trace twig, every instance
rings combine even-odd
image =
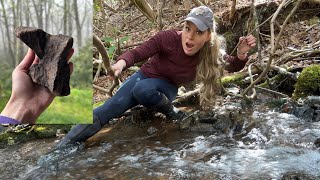
[[[292,52],[282,57],[274,63],[276,65],[283,64],[298,57],[300,57],[306,55],[312,56],[316,54],[319,54],[320,53],[320,49],[318,50],[308,51],[300,52],[302,53],[293,54],[296,52]]]
[[[235,18],[236,4],[236,0],[232,0],[232,3],[230,9],[229,22],[232,23],[236,20],[234,20]]]
[[[265,88],[258,86],[254,86],[258,89],[259,89],[272,93],[282,97],[286,97],[284,98],[290,97],[288,95],[275,91]]]
[[[137,43],[123,46],[122,49],[126,49],[132,47],[141,45],[143,42],[139,42]]]
[[[297,80],[297,76],[293,73],[289,72],[285,69],[278,66],[272,65],[270,65],[270,68],[276,71],[280,74],[287,76],[288,76],[292,79]]]
[[[261,43],[259,33],[260,35],[259,20],[257,14],[255,4],[254,6],[255,2],[256,1],[252,0],[252,5],[251,3],[253,14],[253,18],[255,21],[254,20],[255,24],[255,27],[257,27],[253,29],[256,29],[255,34],[257,44],[258,56],[258,60],[260,61],[258,61],[261,65],[262,61],[261,48]]]
[[[104,64],[105,69],[106,67],[107,73],[108,73],[112,76],[114,76],[114,72],[111,67],[109,58],[102,42],[94,33],[93,36],[93,42],[94,46],[96,46],[102,57]],[[112,95],[113,89],[116,87],[114,86],[119,84],[119,77],[116,77],[114,80],[114,82],[111,89],[109,91],[111,97]]]
[[[257,83],[261,81],[262,78],[266,75],[269,70],[270,65],[271,65],[276,48],[275,48],[278,44],[283,32],[283,30],[285,27],[288,21],[297,9],[299,6],[302,0],[298,0],[297,4],[295,6],[287,17],[283,24],[279,34],[276,40],[276,42],[274,45],[274,24],[275,20],[286,1],[284,0],[283,0],[281,4],[279,6],[272,19],[270,24],[271,34],[271,53],[266,67],[264,70],[256,80],[248,86],[242,94],[242,95],[246,95]]]
[[[93,88],[97,89],[106,93],[109,95],[111,94],[109,94],[109,90],[106,89],[101,87],[94,84],[93,83]],[[111,97],[112,96],[110,96],[110,97]]]
[[[189,91],[179,96],[172,102],[174,106],[175,105],[178,104],[184,101],[190,97],[193,96],[197,96],[195,95],[199,94],[200,88],[196,88],[198,89],[194,89],[193,91]]]
[[[260,27],[272,18],[273,15],[271,15],[271,16],[267,18],[264,22],[259,25],[250,32],[247,34],[249,35],[253,33],[256,29]],[[237,49],[240,44],[240,42],[238,42],[238,43],[233,50],[232,49],[231,55],[234,54],[235,50]]]
[[[250,82],[253,83],[253,79],[251,67],[252,67],[252,62],[248,67],[248,71],[250,78]],[[255,99],[257,96],[255,88],[251,89],[253,90],[253,94],[249,97],[252,99]]]
[[[192,0],[193,3],[197,6],[201,6],[206,5],[204,3],[199,0]]]
[[[97,82],[98,79],[100,74],[101,70],[102,63],[99,63],[98,68],[96,72],[95,76],[93,80],[93,82]]]

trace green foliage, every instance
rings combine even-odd
[[[3,110],[8,101],[10,97],[10,91],[6,90],[3,92],[1,92],[0,97],[0,112]]]
[[[1,90],[10,90],[11,88],[11,75],[13,68],[10,68],[8,64],[0,62],[0,96],[1,94]]]
[[[295,89],[293,94],[293,98],[297,100],[298,99],[301,97],[306,97],[310,95],[320,95],[320,65],[310,65],[310,66],[304,69],[301,73],[296,84],[295,85]]]
[[[45,112],[41,114],[37,121],[37,124],[88,124],[92,123],[92,89],[82,90],[76,89],[72,89],[70,95],[66,97],[56,97],[54,101]]]
[[[74,57],[72,57],[72,61],[74,65],[74,69],[70,79],[70,85],[74,88],[92,88],[92,42],[88,41],[86,45],[80,49],[78,55]]]
[[[110,44],[110,47],[107,48],[107,51],[109,59],[112,60],[114,59],[114,57],[117,47],[116,49],[117,42],[114,38],[110,37],[105,37],[103,38],[105,42]],[[129,40],[130,36],[126,36],[119,39],[119,44],[123,44],[125,42]]]

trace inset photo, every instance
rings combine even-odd
[[[92,123],[92,2],[84,0],[71,1],[63,0],[59,1],[37,0],[15,1],[1,0],[0,8],[1,12],[0,21],[0,104],[0,124],[88,124]]]

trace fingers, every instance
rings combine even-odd
[[[72,48],[69,52],[67,56],[67,60],[68,62],[74,53],[74,48]]]
[[[35,57],[35,58],[32,64],[39,64],[39,58],[36,54]]]
[[[70,50],[66,58],[69,66],[70,71],[70,75],[71,75],[74,69],[74,65],[73,62],[69,62],[71,58],[74,53],[74,48],[70,49]]]
[[[115,72],[114,70],[114,76],[117,77],[118,77],[118,75],[122,72],[120,70],[116,70]]]
[[[35,54],[32,49],[29,48],[27,53],[23,59],[20,63],[16,68],[24,71],[27,71],[30,67],[34,61],[35,59]]]
[[[245,39],[245,37],[243,36],[239,38],[239,42],[242,43]]]
[[[251,46],[249,47],[254,47],[256,45],[256,41],[255,37],[254,37],[251,35],[247,36],[246,39],[247,45]]]
[[[68,65],[69,63],[70,74],[72,74],[74,67],[73,62],[69,62]]]

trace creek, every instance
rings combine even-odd
[[[51,154],[45,156],[54,146],[58,140],[54,138],[46,139],[39,139],[6,147],[0,150],[0,179],[104,179],[108,178],[121,179],[295,179],[320,179],[320,149],[315,142],[320,136],[320,122],[313,122],[298,118],[293,115],[270,110],[262,111],[256,108],[244,118],[244,124],[254,121],[256,125],[240,137],[235,138],[233,130],[223,133],[219,133],[207,130],[179,131],[176,124],[160,121],[152,122],[152,126],[158,131],[153,135],[145,135],[151,124],[144,126],[118,125],[113,128],[106,127],[97,135],[87,141],[85,147],[78,147],[67,149],[66,155],[55,157]]]

